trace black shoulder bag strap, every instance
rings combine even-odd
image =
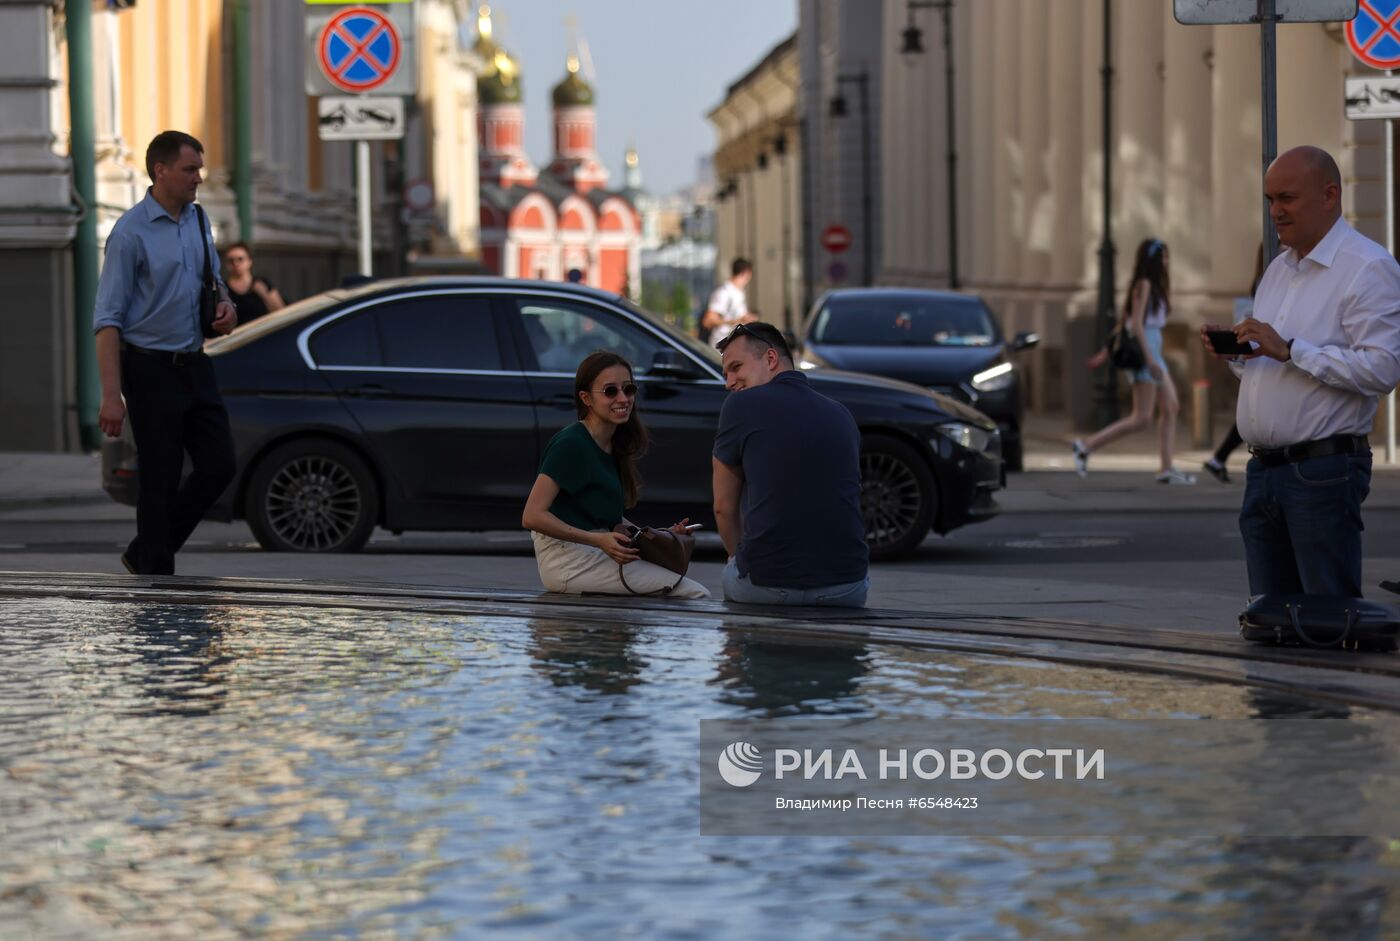
[[[203,248],[204,259],[203,276],[205,286],[216,291],[217,287],[213,276],[211,258],[208,246],[208,229],[207,218],[201,206],[195,202],[195,208],[197,213],[199,225],[199,233]]]
[[[217,284],[214,278],[209,247],[209,236],[207,218],[201,206],[195,202],[200,239],[203,247],[204,261],[199,313],[201,332],[205,337],[212,337],[216,335],[213,329],[213,322],[217,314],[218,297]]]

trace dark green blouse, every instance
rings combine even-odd
[[[583,422],[579,420],[558,432],[546,446],[538,472],[551,478],[561,488],[549,510],[563,522],[583,530],[610,530],[622,519],[624,512],[624,496],[617,463],[613,455],[600,448]]]

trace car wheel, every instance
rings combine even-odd
[[[320,552],[357,552],[369,538],[378,519],[379,497],[376,481],[367,465],[354,451],[337,442],[321,439],[288,442],[274,449],[259,462],[250,479],[245,504],[245,516],[259,544],[269,551]]]
[[[937,486],[932,472],[923,456],[909,444],[891,437],[872,435],[864,438],[860,455],[861,483],[861,510],[872,560],[885,560],[899,558],[910,554],[928,534],[937,510]]]

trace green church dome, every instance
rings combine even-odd
[[[576,57],[570,56],[568,60],[568,74],[552,91],[553,107],[560,108],[582,106],[590,106],[594,104],[594,90],[578,75],[579,63]]]

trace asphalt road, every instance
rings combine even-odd
[[[930,537],[911,559],[872,566],[872,604],[884,607],[999,613],[1024,612],[1098,622],[1230,631],[1247,592],[1242,550],[1233,510],[1219,504],[1211,509],[1178,508],[1141,512],[1078,509],[1063,511],[1011,512],[944,537]],[[265,552],[256,546],[245,524],[204,523],[177,561],[183,574],[386,582],[478,589],[540,589],[527,535],[521,532],[392,534],[379,530],[365,551],[351,555],[297,555]],[[122,573],[118,555],[134,531],[134,512],[128,508],[97,502],[10,510],[0,515],[0,570]],[[1366,583],[1400,575],[1400,509],[1380,506],[1366,511]],[[703,539],[692,573],[718,595],[723,554],[713,533]]]

